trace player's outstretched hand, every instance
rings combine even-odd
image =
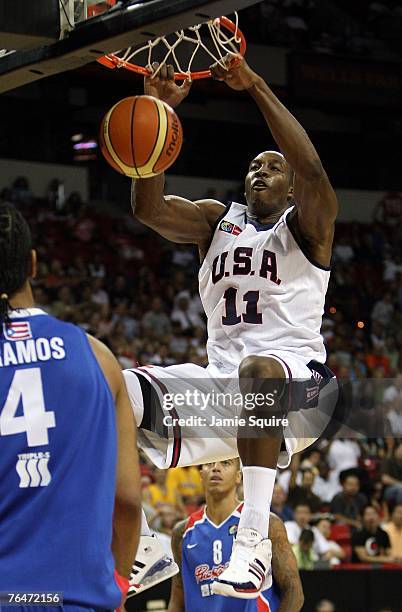
[[[177,84],[174,79],[174,67],[171,65],[163,65],[158,72],[159,63],[155,62],[152,65],[151,69],[155,76],[147,76],[144,80],[144,94],[152,96],[165,102],[173,108],[177,107],[187,96],[190,90],[192,82],[191,79],[187,79],[180,85]]]
[[[224,67],[218,62],[209,67],[213,78],[216,80],[223,81],[230,87],[235,90],[246,90],[252,87],[257,81],[259,77],[248,65],[244,58],[240,54],[228,53],[223,59]]]

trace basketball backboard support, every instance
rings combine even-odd
[[[147,41],[163,34],[169,34],[181,28],[186,28],[258,3],[262,0],[149,0],[145,2],[138,2],[134,0],[120,7],[118,3],[113,10],[77,24],[67,37],[50,45],[24,51],[18,51],[0,57],[0,94],[46,77],[82,67],[104,55],[126,47],[139,47]]]

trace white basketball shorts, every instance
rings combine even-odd
[[[207,369],[190,363],[165,367],[146,366],[125,370],[124,375],[130,399],[138,426],[138,445],[156,466],[163,469],[173,467],[195,465],[237,457],[236,420],[241,418],[243,397],[240,391],[238,376],[213,378]],[[288,405],[286,417],[289,423],[284,428],[285,450],[281,451],[277,467],[285,468],[289,465],[292,454],[303,450],[315,442],[329,425],[338,400],[338,383],[333,373],[323,364],[313,361],[308,362],[297,354],[274,350],[263,355],[273,358],[282,365],[286,379],[286,395],[281,402]]]

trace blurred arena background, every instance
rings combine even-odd
[[[240,24],[249,44],[246,59],[263,76],[308,132],[336,189],[341,208],[336,234],[332,274],[322,329],[328,353],[328,364],[340,378],[378,380],[366,389],[362,410],[369,419],[379,406],[386,422],[385,435],[321,441],[279,476],[273,507],[286,520],[319,525],[325,539],[338,543],[344,554],[340,564],[330,545],[316,553],[310,569],[301,569],[308,612],[401,612],[402,542],[402,85],[401,56],[402,6],[398,0],[266,0],[240,11]],[[110,72],[96,62],[7,91],[0,95],[0,197],[15,204],[31,222],[39,257],[39,274],[34,284],[36,304],[53,315],[78,324],[110,346],[125,368],[140,363],[167,365],[188,361],[206,366],[206,326],[197,286],[198,259],[195,248],[168,243],[133,219],[130,210],[130,180],[111,170],[98,150],[98,130],[102,116],[109,107],[123,97],[142,93],[142,79],[122,71]],[[167,177],[167,191],[188,197],[243,201],[242,179],[248,162],[258,151],[276,147],[251,100],[215,81],[196,82],[187,101],[178,109],[185,137],[182,153]],[[203,493],[197,468],[177,468],[164,474],[142,459],[143,491],[147,515],[167,546],[173,525],[203,502]],[[387,563],[356,563],[353,534],[362,527],[362,508],[370,501],[378,521],[390,536],[392,553]],[[128,602],[127,610],[165,610],[170,587],[166,583]],[[169,489],[177,492],[177,504],[160,502]],[[302,504],[309,506],[308,516],[299,517]]]

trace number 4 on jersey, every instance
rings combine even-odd
[[[31,368],[16,371],[11,384],[5,404],[0,414],[0,435],[11,435],[26,432],[28,447],[49,445],[48,428],[55,428],[55,413],[52,411],[46,411],[44,400],[41,372],[39,368]],[[23,408],[23,416],[16,416],[19,404],[22,401]]]

